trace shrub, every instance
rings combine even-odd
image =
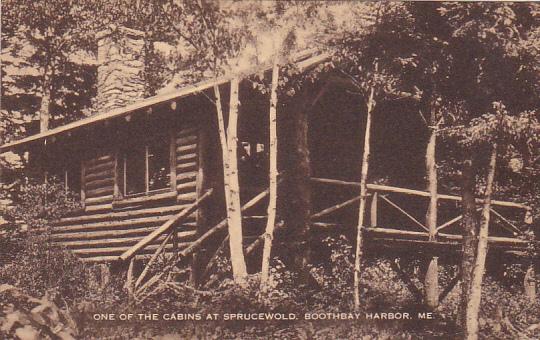
[[[81,205],[77,194],[66,190],[62,182],[53,177],[44,183],[32,182],[28,182],[20,187],[17,193],[13,195],[13,207],[5,210],[4,214],[8,219],[14,223],[24,223],[24,226],[36,230],[48,227],[51,222],[80,209]]]
[[[19,289],[11,285],[3,284],[0,287],[0,336],[7,338],[11,338],[15,336],[21,339],[61,339],[65,340],[72,339],[77,335],[77,325],[68,312],[62,310],[55,304],[46,298],[38,299],[24,293]]]

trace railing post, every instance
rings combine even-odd
[[[373,192],[370,210],[370,226],[373,227],[377,227],[378,223],[377,220],[378,200],[378,194],[377,192]]]
[[[429,230],[429,241],[435,241],[437,233],[437,221],[438,191],[438,183],[436,163],[436,137],[437,133],[436,110],[433,106],[430,121],[430,138],[426,150],[426,169],[428,180],[428,189],[430,196],[429,205],[426,218],[426,225]],[[424,283],[425,293],[425,302],[428,307],[433,309],[437,307],[439,303],[438,263],[438,258],[435,256],[430,256],[428,264]]]
[[[524,223],[527,224],[532,224],[533,222],[533,217],[532,210],[529,206],[526,210],[524,219]]]
[[[536,301],[536,286],[535,273],[534,266],[530,265],[525,274],[524,281],[524,292],[526,297],[530,299],[531,303],[532,302]]]

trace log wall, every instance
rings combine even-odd
[[[63,218],[53,226],[52,235],[53,242],[68,248],[84,260],[96,262],[114,261],[124,252],[134,245],[141,239],[160,226],[184,208],[195,201],[197,197],[196,187],[198,170],[198,128],[194,122],[183,123],[172,135],[171,157],[173,162],[171,172],[174,176],[170,191],[162,191],[132,198],[123,198],[115,199],[115,182],[122,177],[116,175],[117,168],[114,151],[89,158],[83,161],[83,197],[85,208],[81,215]],[[196,236],[196,213],[193,213],[185,223],[178,227],[178,248],[187,247]],[[165,236],[161,236],[154,243],[142,250],[140,255],[148,255],[153,253]],[[173,245],[168,245],[170,250]]]

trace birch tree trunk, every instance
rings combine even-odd
[[[276,219],[277,201],[277,179],[278,175],[277,162],[277,150],[278,146],[277,131],[277,90],[279,74],[279,68],[276,61],[273,66],[269,118],[269,130],[270,134],[269,149],[269,202],[267,212],[268,218],[265,233],[262,261],[261,274],[261,290],[266,290],[268,282],[272,245],[274,235],[274,231]]]
[[[364,148],[363,152],[361,173],[360,192],[360,203],[359,207],[357,231],[355,256],[354,273],[354,305],[356,310],[358,310],[360,306],[360,270],[363,251],[362,246],[363,236],[364,220],[367,198],[367,178],[369,166],[370,148],[371,121],[372,117],[372,112],[375,106],[374,97],[375,85],[372,85],[367,102],[366,123],[364,141]]]
[[[50,71],[51,66],[46,66],[44,70],[42,86],[42,96],[40,104],[40,132],[47,131],[49,129],[50,115],[51,98],[52,84],[52,74],[51,69]]]
[[[472,274],[472,279],[466,313],[466,319],[465,336],[467,340],[474,340],[478,339],[478,320],[481,297],[481,288],[483,277],[485,270],[485,264],[488,248],[488,239],[490,215],[491,202],[495,173],[497,150],[497,145],[495,142],[492,147],[486,183],[481,223],[479,230],[479,236],[476,259]]]
[[[238,109],[238,79],[234,78],[231,82],[231,91],[229,121],[227,135],[225,132],[223,110],[222,111],[220,91],[218,85],[214,86],[215,95],[218,120],[218,127],[223,160],[225,194],[228,226],[230,255],[234,281],[237,283],[243,283],[247,275],[247,271],[244,257],[243,248],[242,222],[240,198],[237,159],[237,131]]]
[[[430,241],[434,241],[437,233],[437,221],[438,185],[436,163],[436,138],[437,130],[436,113],[434,108],[432,108],[430,123],[431,135],[426,150],[426,171],[428,175],[428,190],[430,194],[430,198],[426,221],[427,226],[429,230],[429,237]],[[426,273],[424,285],[425,289],[425,302],[428,307],[433,309],[437,307],[439,302],[438,265],[438,261],[437,257],[430,257]]]

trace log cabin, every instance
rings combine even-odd
[[[222,104],[226,113],[230,78],[223,77],[187,86],[166,94],[145,98],[143,34],[133,30],[117,27],[98,36],[97,101],[95,115],[0,146],[0,151],[29,152],[29,171],[41,179],[54,175],[63,181],[67,189],[80,193],[83,211],[55,222],[52,228],[52,241],[72,251],[85,261],[107,263],[134,258],[148,257],[160,251],[176,249],[184,254],[190,254],[203,242],[218,234],[224,228],[223,170],[212,89],[218,85],[224,95]],[[299,215],[307,214],[313,227],[322,231],[347,225],[351,235],[356,224],[359,183],[365,124],[365,105],[361,97],[352,95],[344,80],[330,74],[306,84],[294,95],[280,99],[278,109],[279,169],[305,187],[286,191],[282,187],[282,218],[289,221],[290,239],[305,237],[294,224]],[[423,219],[431,193],[425,190],[425,147],[429,139],[428,129],[418,117],[418,110],[412,102],[380,104],[374,116],[373,163],[367,191],[370,199],[366,246],[378,251],[390,248],[411,251],[417,246],[439,255],[459,251],[461,235],[459,228],[459,195],[438,195],[440,224],[430,231]],[[244,232],[248,241],[259,240],[265,223],[265,190],[267,186],[268,96],[255,89],[248,78],[240,82],[239,162],[241,197],[245,209],[252,209],[243,218],[250,223]],[[529,222],[530,209],[522,203],[493,201],[500,228],[492,228],[490,239],[491,245],[509,251],[523,251],[528,244],[517,236],[522,232],[517,220]],[[310,51],[296,56],[294,61],[299,70],[306,70],[324,61],[328,56]],[[295,194],[307,189],[302,195],[309,198],[308,207]],[[218,248],[220,241],[200,251]],[[300,144],[306,147],[308,154],[299,149]],[[503,210],[512,217],[503,217]]]
[[[144,59],[144,35],[138,31],[122,27],[112,27],[98,35],[97,97],[93,115],[1,146],[0,152],[13,151],[20,154],[28,153],[27,173],[35,179],[46,180],[53,177],[63,182],[66,189],[79,194],[83,209],[74,216],[68,216],[54,223],[51,236],[54,242],[72,251],[85,261],[96,262],[115,261],[153,231],[193,204],[210,189],[214,188],[214,195],[184,218],[175,236],[178,249],[185,248],[212,224],[224,216],[223,198],[223,170],[216,124],[216,109],[213,100],[213,86],[219,86],[223,94],[222,100],[225,114],[227,110],[229,81],[227,77],[197,83],[166,94],[145,98]],[[267,178],[264,157],[267,145],[263,123],[267,99],[244,80],[241,85],[242,113],[254,112],[249,119],[241,122],[240,167],[242,174],[243,201],[247,202],[265,189],[261,185]],[[160,235],[137,252],[137,258],[153,254],[166,235]],[[313,65],[322,60],[320,56],[299,54],[300,68]]]

